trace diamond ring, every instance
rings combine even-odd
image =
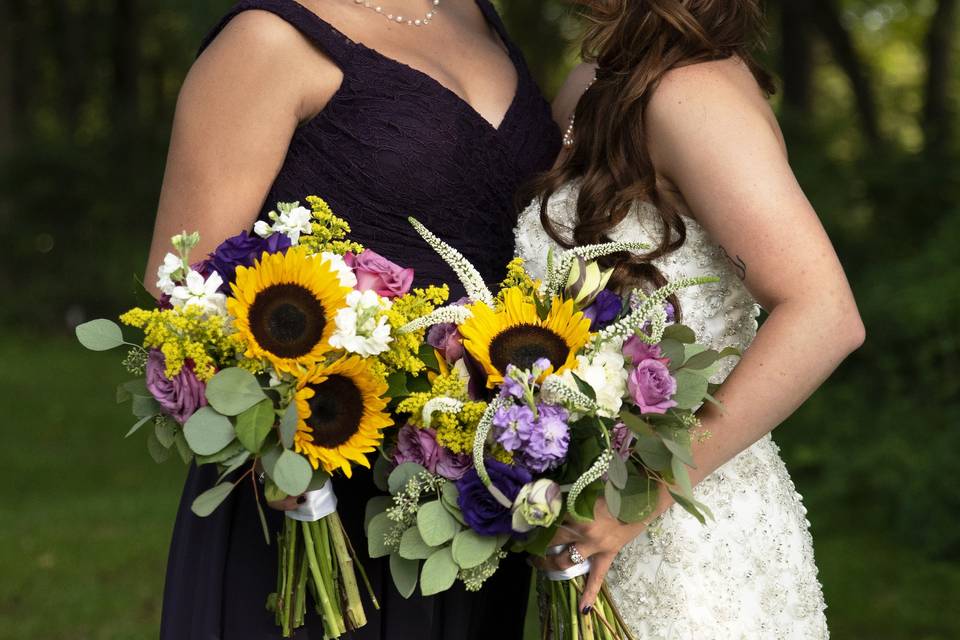
[[[575,565],[582,564],[585,560],[579,551],[573,544],[568,547],[568,554],[571,562]]]

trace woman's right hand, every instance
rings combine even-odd
[[[283,511],[290,511],[295,510],[305,503],[307,498],[302,494],[299,496],[290,496],[278,501],[267,501],[268,506],[276,510]]]

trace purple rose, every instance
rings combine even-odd
[[[420,429],[408,423],[399,430],[397,445],[394,455],[394,462],[398,465],[408,461],[419,464],[432,473],[436,471],[440,448],[436,441],[435,431],[431,429]]]
[[[357,289],[362,291],[373,290],[379,295],[388,298],[392,298],[404,295],[411,289],[415,270],[402,268],[384,257],[371,250],[367,249],[358,255],[348,253],[344,255],[344,260],[354,271],[357,278]]]
[[[220,290],[227,293],[231,292],[229,284],[235,280],[237,266],[251,267],[254,261],[260,259],[264,252],[272,253],[285,252],[291,245],[289,238],[284,234],[276,233],[265,239],[255,235],[250,235],[245,231],[222,242],[209,257],[207,261],[214,271],[219,273],[224,282]]]
[[[483,536],[492,536],[505,533],[512,533],[512,515],[510,507],[505,507],[497,501],[480,479],[475,469],[471,467],[457,483],[459,494],[458,503],[467,524],[472,529]],[[487,470],[493,483],[510,501],[514,501],[523,486],[531,481],[531,474],[525,469],[518,466],[511,466],[489,458],[486,462]]]
[[[664,414],[666,410],[678,404],[670,398],[676,393],[677,384],[664,363],[656,359],[645,359],[640,362],[630,375],[628,379],[628,388],[635,403],[642,413],[649,413]]]
[[[669,364],[669,359],[664,357],[659,345],[651,345],[645,342],[637,336],[633,336],[624,343],[622,351],[633,363],[637,364],[648,359],[658,360],[664,364]]]
[[[622,310],[623,306],[622,299],[616,294],[608,290],[602,290],[591,304],[583,310],[583,315],[591,320],[590,330],[595,331],[602,330],[608,326],[618,317]]]
[[[617,423],[611,431],[611,446],[613,450],[619,457],[625,461],[630,457],[631,449],[633,443],[635,439],[633,432],[623,423]]]
[[[204,383],[198,380],[190,364],[184,364],[180,372],[171,379],[165,375],[165,358],[160,350],[152,349],[149,354],[146,366],[146,385],[151,394],[157,401],[165,412],[173,417],[178,423],[183,424],[200,408],[207,405]]]
[[[466,454],[455,454],[441,445],[439,449],[435,472],[439,475],[450,480],[456,481],[461,479],[472,466],[472,460],[470,456]]]
[[[441,323],[431,327],[426,334],[426,340],[429,345],[440,351],[446,361],[452,364],[459,360],[463,357],[464,350],[462,342],[462,337],[457,327],[454,323]]]

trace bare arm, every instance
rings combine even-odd
[[[717,393],[724,410],[708,405],[699,413],[704,426],[713,436],[693,446],[696,468],[690,472],[694,485],[771,431],[798,408],[864,338],[864,329],[850,287],[828,237],[793,175],[774,119],[748,72],[735,60],[693,66],[673,71],[658,88],[647,110],[646,125],[654,161],[664,181],[674,184],[692,214],[724,248],[744,278],[745,285],[770,314],[752,345]],[[598,503],[597,521],[568,535],[558,536],[558,543],[575,539],[583,556],[594,556],[593,569],[580,606],[591,606],[605,574],[620,548],[643,531],[647,523],[673,505],[670,496],[663,490],[657,510],[644,524],[621,525]],[[563,554],[552,561],[563,568],[570,563]]]
[[[200,259],[228,237],[250,228],[284,159],[290,139],[299,121],[319,110],[339,84],[343,75],[287,23],[267,12],[251,11],[236,16],[191,68],[179,96],[155,226],[144,282],[156,297],[155,273],[165,254],[171,250],[170,237],[182,231],[200,231],[201,243],[192,253],[191,260]]]

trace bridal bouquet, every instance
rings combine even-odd
[[[138,343],[127,342],[119,325],[103,318],[78,326],[77,337],[86,348],[104,350],[127,345],[130,349],[123,365],[138,378],[119,386],[117,401],[131,400],[136,422],[127,435],[148,426],[147,449],[159,463],[175,449],[187,463],[218,465],[219,483],[196,498],[191,509],[200,517],[209,515],[245,480],[256,494],[261,481],[267,500],[278,500],[308,492],[308,502],[288,516],[278,539],[278,584],[268,603],[287,638],[303,623],[308,590],[323,621],[327,637],[336,637],[367,623],[356,574],[367,580],[341,525],[329,476],[338,470],[350,478],[353,464],[369,466],[366,454],[376,450],[392,420],[388,412],[388,376],[411,370],[409,348],[419,346],[417,333],[400,335],[396,329],[446,301],[445,289],[410,290],[414,271],[403,269],[348,239],[349,228],[320,198],[309,197],[309,209],[296,203],[280,203],[268,222],[258,221],[252,235],[244,232],[223,242],[214,252],[195,265],[188,258],[199,241],[198,234],[181,234],[172,239],[176,253],[168,253],[159,269],[157,287],[164,293],[158,308],[134,308],[119,317],[123,324],[143,332]],[[257,500],[259,517],[269,544],[266,520]]]
[[[607,288],[610,275],[593,261],[609,253],[644,248],[632,242],[580,247],[549,258],[546,282],[533,281],[518,258],[508,266],[508,276],[496,293],[489,291],[474,268],[456,251],[411,219],[423,238],[450,264],[466,288],[467,298],[413,320],[400,331],[414,333],[427,329],[426,340],[436,353],[423,361],[426,376],[394,378],[394,414],[401,427],[377,464],[382,485],[390,494],[369,502],[367,527],[370,555],[389,556],[394,582],[406,597],[419,585],[424,596],[446,590],[460,579],[468,590],[479,590],[509,551],[541,555],[565,551],[547,547],[564,520],[589,521],[601,496],[610,512],[624,522],[639,522],[655,509],[659,484],[666,485],[678,503],[703,522],[709,511],[692,496],[687,467],[693,464],[690,445],[699,424],[693,411],[711,398],[708,380],[719,359],[737,354],[733,348],[718,352],[697,344],[692,329],[676,322],[668,298],[679,289],[714,281],[710,278],[681,279],[647,295],[639,291],[623,298]],[[605,589],[590,614],[581,617],[576,607],[590,561],[585,559],[569,571],[539,580],[543,637],[618,640],[630,635]]]

